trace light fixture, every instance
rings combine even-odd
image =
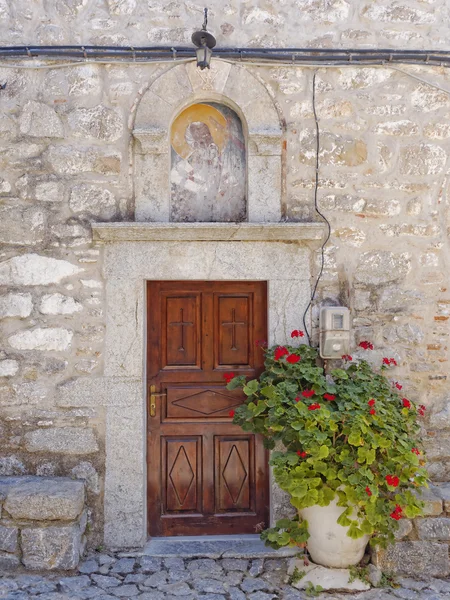
[[[192,36],[192,42],[197,48],[196,52],[197,60],[197,65],[202,71],[206,68],[210,68],[210,64],[212,55],[212,49],[216,44],[216,40],[213,35],[206,30],[207,24],[207,15],[208,9],[204,8],[204,21],[201,31],[196,31]]]

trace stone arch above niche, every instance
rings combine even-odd
[[[279,222],[281,217],[281,161],[283,132],[277,111],[264,85],[244,67],[213,59],[210,71],[200,71],[194,62],[173,67],[160,76],[143,95],[137,110],[133,134],[136,140],[134,168],[135,190],[135,221],[170,222],[170,182],[171,157],[170,134],[172,123],[182,110],[195,103],[217,103],[227,106],[237,113],[242,123],[247,149],[247,221],[252,222]]]
[[[202,102],[193,104],[182,110],[173,121],[170,133],[171,160],[170,179],[171,187],[170,220],[174,222],[240,222],[246,220],[246,163],[245,140],[241,120],[235,111],[223,104]]]

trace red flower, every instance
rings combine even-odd
[[[366,350],[373,350],[374,348],[373,344],[368,341],[361,341],[358,346]]]
[[[426,408],[424,405],[419,405],[419,407],[418,411],[419,415],[424,416]]]
[[[300,337],[304,337],[304,332],[300,330],[293,330],[291,333],[291,338]]]
[[[391,475],[387,475],[385,478],[389,486],[396,487],[398,486],[400,481],[398,477],[399,476]]]
[[[390,514],[390,517],[396,520],[400,520],[402,517],[402,508],[397,504],[395,507],[394,511]]]
[[[368,401],[368,405],[372,407],[374,406],[376,402],[375,399],[371,399]]]
[[[411,403],[408,399],[404,398],[402,400],[403,407],[410,409],[411,407]]]
[[[279,360],[284,356],[288,355],[289,353],[287,349],[284,347],[280,346],[276,348],[274,354],[274,358],[275,360]]]
[[[366,486],[365,490],[368,496],[370,497],[372,494],[372,492],[369,486]]]
[[[229,416],[232,417],[234,417],[235,413],[235,412],[234,410],[230,410],[229,412]]]
[[[390,358],[384,357],[383,360],[383,364],[386,365],[390,366],[391,365],[397,366],[397,363],[395,359],[394,358]]]
[[[227,384],[236,376],[236,374],[232,372],[227,372],[229,373],[224,373],[223,377],[225,380]]]
[[[320,409],[321,407],[319,403],[313,403],[315,404],[311,404],[308,408],[308,410],[311,410],[309,411]]]
[[[301,457],[301,458],[305,458],[307,456],[307,452],[298,450],[297,453],[297,455]]]
[[[352,356],[347,354],[342,355],[342,360],[347,361],[352,361]]]
[[[399,390],[401,390],[403,386],[397,382],[393,382],[393,385]]]
[[[369,412],[370,415],[374,415],[376,414],[376,410],[373,408],[371,408]]]
[[[296,396],[295,398],[295,402],[298,402],[302,400],[299,396]]]
[[[421,453],[418,448],[415,448],[415,447],[411,449],[411,452],[417,454],[415,455],[420,455]]]
[[[301,357],[295,354],[290,354],[286,359],[287,362],[291,364],[295,364],[301,360]]]
[[[303,390],[301,393],[302,396],[306,398],[308,398],[314,396],[315,394],[314,390]]]
[[[335,400],[336,396],[331,394],[326,393],[326,394],[323,395],[323,398],[328,401],[332,401]]]

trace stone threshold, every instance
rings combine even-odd
[[[299,548],[285,548],[278,550],[266,547],[258,535],[230,535],[226,536],[183,536],[168,538],[151,538],[140,552],[120,553],[120,557],[137,556],[150,556],[162,558],[174,557],[187,558],[208,558],[212,559],[227,558],[280,558],[293,557],[299,553]]]
[[[300,242],[320,242],[323,238],[325,230],[325,223],[236,223],[163,223],[141,222],[112,222],[110,223],[93,223],[92,228],[95,241],[111,242],[132,241],[277,241]]]

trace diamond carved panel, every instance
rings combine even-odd
[[[186,418],[190,417],[195,418],[215,416],[223,412],[224,414],[219,416],[228,416],[228,411],[232,408],[238,406],[242,403],[241,397],[237,395],[230,395],[217,389],[205,388],[207,389],[192,388],[188,389],[172,388],[167,390],[168,398],[168,407],[167,416],[170,418]]]
[[[183,506],[191,486],[194,479],[194,473],[188,459],[184,446],[181,446],[169,474],[169,478],[171,482],[181,507]]]
[[[222,473],[223,479],[233,502],[236,505],[239,499],[243,487],[248,475],[235,444],[233,445]]]

